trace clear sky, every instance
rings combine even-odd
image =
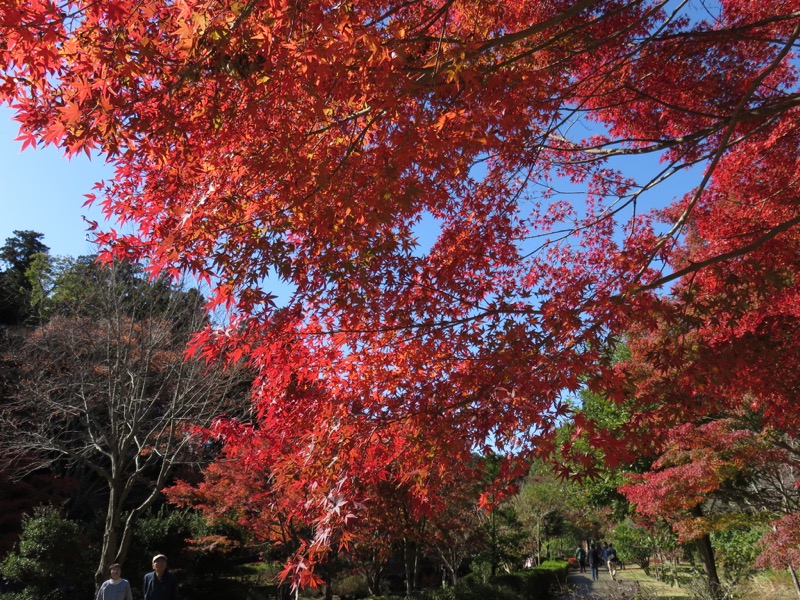
[[[112,177],[112,169],[98,156],[90,160],[84,154],[68,160],[54,147],[20,150],[22,143],[14,141],[18,128],[12,118],[13,112],[3,105],[0,109],[0,245],[17,230],[34,230],[44,234],[44,241],[53,255],[73,257],[94,252],[94,246],[87,241],[87,226],[84,217],[103,223],[99,208],[81,207],[85,200],[84,194],[91,193],[95,182]],[[650,201],[657,206],[663,206],[672,201],[678,189],[687,185],[690,178],[699,179],[701,168],[694,168],[694,174],[683,174],[647,195],[657,197]],[[642,177],[644,172],[657,172],[660,168],[655,157],[627,158],[627,169]],[[425,250],[429,248],[439,230],[426,220],[419,228],[420,240]]]
[[[111,168],[95,156],[91,161],[84,155],[67,160],[56,148],[30,149],[20,152],[21,143],[13,141],[17,134],[17,124],[12,120],[13,112],[5,107],[0,107],[0,245],[17,230],[33,230],[44,234],[44,243],[49,246],[52,254],[62,256],[77,256],[94,252],[93,246],[87,242],[87,226],[82,217],[101,221],[100,211],[95,208],[82,208],[85,193],[90,193],[95,182],[111,176]]]

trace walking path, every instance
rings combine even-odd
[[[632,600],[645,588],[649,593],[644,597],[662,600],[675,600],[687,598],[686,594],[681,590],[656,581],[644,574],[641,568],[629,566],[623,570],[617,570],[616,581],[612,580],[606,569],[600,569],[598,581],[592,581],[590,569],[583,573],[571,569],[568,576],[569,591],[558,600]]]

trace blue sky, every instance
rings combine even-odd
[[[101,221],[100,211],[96,209],[82,208],[85,193],[90,193],[95,182],[111,176],[111,169],[97,156],[90,161],[85,155],[68,160],[56,148],[30,149],[20,152],[21,143],[13,141],[17,134],[17,125],[12,120],[13,112],[3,105],[0,109],[0,245],[13,234],[13,230],[34,230],[44,234],[44,243],[49,246],[52,254],[63,256],[77,256],[93,252],[93,246],[87,240],[87,226],[82,216]]]
[[[34,230],[44,234],[44,241],[50,248],[52,254],[60,256],[77,256],[94,252],[94,248],[87,240],[87,226],[82,217],[102,222],[100,211],[94,207],[83,207],[84,194],[90,193],[95,182],[112,177],[112,169],[99,157],[89,158],[82,154],[67,161],[60,151],[52,147],[34,149],[28,148],[22,153],[20,142],[14,141],[18,128],[12,119],[13,113],[9,108],[0,105],[0,210],[0,244],[16,230]],[[647,195],[655,206],[663,206],[675,199],[676,193],[686,190],[688,180],[699,177],[699,169],[695,168],[693,175],[686,173]],[[652,174],[660,169],[655,156],[626,159],[628,172],[636,173],[640,178],[646,173]],[[426,221],[420,228],[420,240],[426,251],[434,239],[436,228]]]

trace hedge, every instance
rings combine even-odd
[[[568,565],[567,561],[546,561],[538,566],[511,574],[497,576],[492,579],[492,583],[512,590],[519,594],[523,600],[547,600],[560,591],[566,583]]]

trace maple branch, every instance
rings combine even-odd
[[[533,36],[561,23],[566,20],[579,14],[585,9],[599,3],[603,0],[582,0],[566,10],[559,13],[549,19],[522,30],[513,33],[502,35],[484,42],[466,56],[470,58],[479,56],[489,50],[499,47],[508,45]],[[425,67],[417,70],[422,72],[415,80],[416,85],[424,85],[434,79],[436,72],[432,67]],[[452,59],[445,62],[443,66],[449,66],[455,63]],[[633,5],[644,0],[634,0]]]
[[[449,9],[444,15],[441,32],[439,38],[437,45],[436,54],[436,58],[434,68],[434,76],[439,72],[439,68],[441,57],[441,53],[443,46],[443,41],[446,31],[448,21]]]
[[[463,317],[387,326],[363,328],[342,328],[303,332],[302,337],[317,337],[341,334],[385,333],[412,330],[426,330],[449,329],[468,323],[485,319],[492,316],[517,314],[522,315],[532,315],[541,314],[540,310],[529,307],[522,309],[514,309],[504,306],[496,308],[484,308],[478,313],[468,315]]]
[[[334,128],[342,125],[366,115],[371,111],[371,107],[368,106],[360,110],[345,117],[336,120],[325,126],[310,131],[305,134],[308,137],[326,132]]]
[[[578,164],[595,161],[599,159],[616,156],[645,154],[662,151],[684,143],[698,140],[706,137],[722,129],[722,125],[704,128],[686,136],[680,136],[670,139],[653,140],[626,138],[613,140],[589,146],[584,146],[577,144],[562,136],[555,134],[548,136],[566,144],[562,146],[543,145],[546,149],[562,152],[572,152],[589,154],[594,156],[588,159],[564,162],[564,164]],[[651,141],[650,145],[629,147],[615,148],[604,150],[605,147],[626,144],[646,143]]]
[[[416,27],[421,31],[425,31],[434,25],[433,24],[448,13],[450,8],[455,2],[455,0],[447,0],[439,9],[438,8],[426,23],[422,23]]]
[[[421,0],[412,0],[399,4],[393,7],[373,20],[367,21],[365,25],[370,28],[376,26],[404,9],[419,3]]]
[[[642,138],[619,138],[592,145],[579,145],[564,137],[554,133],[548,136],[564,143],[564,146],[544,145],[548,150],[565,151],[593,154],[603,158],[615,156],[644,154],[665,150],[684,143],[695,141],[711,135],[723,129],[724,125],[720,124],[700,129],[690,134],[673,138],[652,139]],[[738,119],[739,123],[749,120],[780,115],[793,108],[800,106],[800,93],[785,96],[781,101],[755,107],[742,113]],[[616,148],[607,150],[603,148],[626,144],[641,144],[646,142],[650,145]],[[728,144],[728,148],[747,138],[744,136]],[[588,161],[570,161],[570,164],[576,164]],[[669,106],[680,112],[681,107]]]
[[[578,232],[587,230],[616,215],[632,204],[635,206],[638,200],[645,192],[658,186],[682,170],[705,159],[705,156],[687,163],[678,164],[678,159],[673,161],[659,173],[634,193],[626,196],[621,196],[595,219],[579,226],[547,232],[530,236],[526,239],[534,239],[556,234],[561,237],[549,239],[527,254],[522,258],[527,258],[536,254],[544,248],[567,239]]]
[[[599,0],[581,0],[573,5],[568,9],[554,16],[547,20],[522,30],[513,33],[507,34],[488,40],[478,47],[476,54],[482,53],[493,48],[510,44],[530,37],[543,32],[552,27],[558,25],[568,19],[578,15],[585,9],[602,2]],[[639,4],[642,0],[636,0],[629,5]]]
[[[670,231],[663,235],[651,252],[651,258],[640,269],[634,278],[634,282],[643,275],[658,253],[683,227],[710,180],[712,175],[727,149],[727,144],[733,133],[746,104],[767,76],[775,70],[790,52],[793,44],[800,35],[800,23],[795,28],[790,39],[769,65],[767,65],[746,90],[732,114],[727,127],[719,143],[716,151],[700,183],[687,206]]]
[[[662,277],[657,280],[635,288],[631,293],[636,293],[655,289],[665,284],[702,269],[711,265],[744,255],[753,251],[765,243],[773,239],[780,234],[799,224],[800,224],[800,216],[798,216],[769,229],[767,233],[746,245],[731,251],[714,256],[699,262],[690,262],[689,266]]]
[[[678,39],[695,38],[718,38],[725,39],[728,34],[735,34],[756,28],[776,23],[787,21],[791,21],[800,17],[800,12],[796,11],[783,15],[777,15],[764,18],[760,20],[732,27],[708,30],[696,30],[673,33],[651,38],[654,41],[658,42]],[[754,39],[748,37],[738,36],[742,39]]]
[[[588,28],[620,14],[634,6],[641,4],[643,0],[634,0],[634,1],[621,6],[615,10],[603,14],[578,25],[570,29],[561,32],[556,36],[539,45],[529,49],[498,64],[491,67],[490,73],[505,67],[557,43],[561,39],[569,37],[582,30]],[[647,18],[649,14],[657,10],[667,2],[662,0],[649,9],[640,18],[635,20],[625,27],[616,31],[611,35],[603,38],[583,48],[582,52],[589,52],[606,44],[610,41],[630,31]],[[545,67],[550,69],[571,58],[567,57],[549,64]]]

